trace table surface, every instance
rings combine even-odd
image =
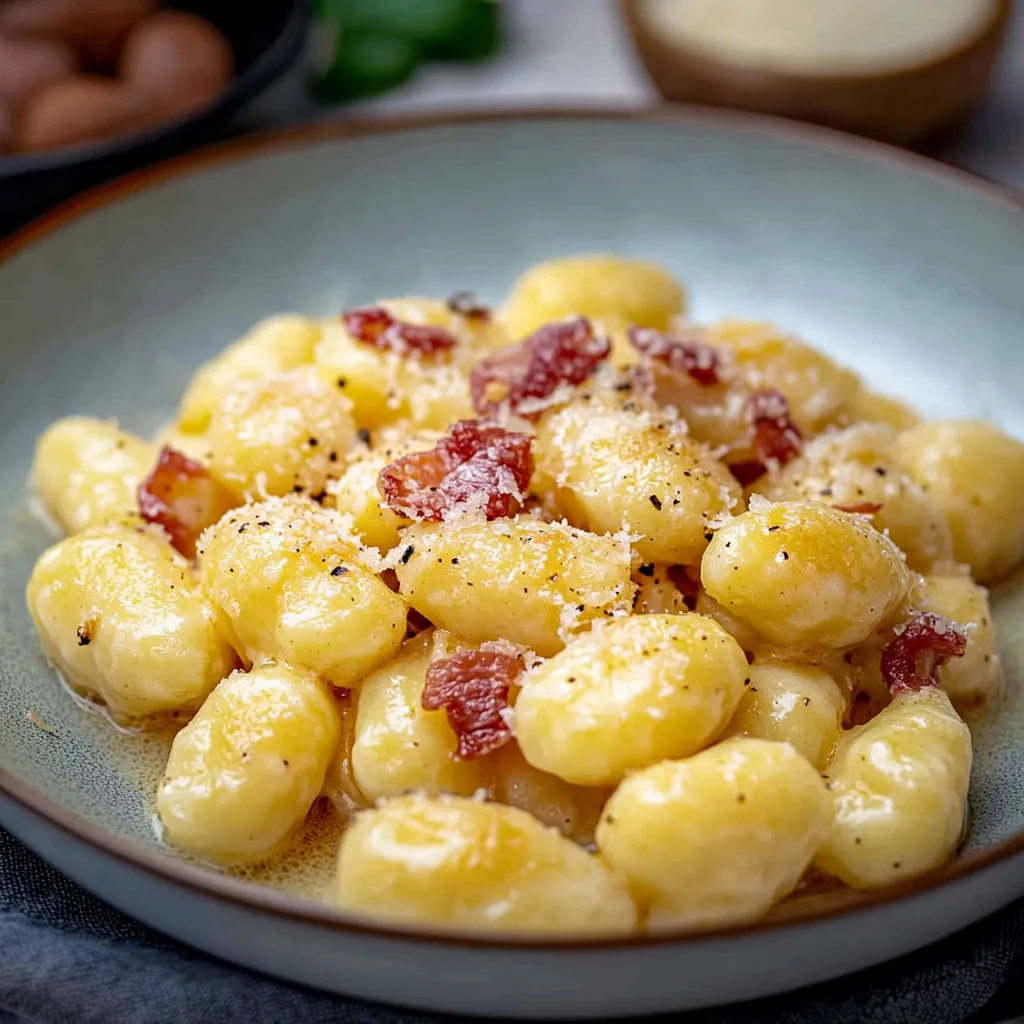
[[[499,58],[480,66],[426,66],[406,85],[379,98],[328,111],[315,107],[305,94],[300,72],[286,79],[249,112],[246,119],[255,126],[355,113],[365,114],[488,108],[580,106],[636,109],[656,103],[659,96],[647,78],[620,18],[616,0],[504,0],[509,28],[506,49]],[[1003,184],[1024,189],[1024,0],[1016,0],[1016,13],[992,89],[968,125],[940,154],[944,159]]]

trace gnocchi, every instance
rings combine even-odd
[[[701,581],[710,596],[752,627],[769,643],[789,648],[834,649],[858,645],[900,608],[909,592],[911,580],[899,548],[857,517],[816,502],[782,502],[760,505],[729,521],[716,532],[701,561]]]
[[[398,651],[406,630],[406,602],[359,561],[359,544],[347,530],[347,522],[332,511],[300,499],[270,499],[233,510],[202,536],[199,549],[200,581],[204,592],[218,612],[222,632],[250,665],[271,658],[315,672],[339,687],[353,686]]]
[[[277,849],[300,824],[322,788],[330,761],[340,738],[340,714],[326,686],[312,674],[274,663],[266,663],[248,672],[237,671],[217,685],[191,722],[176,735],[157,797],[157,809],[165,832],[174,844],[195,854],[228,863],[260,859]]]
[[[455,760],[457,739],[442,710],[424,710],[421,699],[427,670],[438,649],[444,652],[443,639],[427,631],[407,641],[394,659],[362,680],[359,686],[351,749],[349,755],[354,782],[365,799],[370,802],[414,791],[433,794],[446,793],[469,795],[488,786],[490,781],[486,765],[478,760]]]
[[[642,559],[673,564],[688,564],[698,561],[708,542],[710,523],[728,515],[742,500],[741,488],[722,464],[687,437],[686,424],[643,413],[603,408],[580,403],[553,413],[540,424],[535,444],[537,468],[536,489],[548,495],[573,525],[598,533],[612,533],[624,528],[636,536],[634,547]]]
[[[835,810],[832,829],[817,855],[816,864],[854,889],[878,888],[921,875],[945,862],[954,852],[963,828],[972,757],[970,734],[941,688],[929,685],[917,692],[901,691],[875,718],[846,735],[827,776]]]
[[[517,808],[463,798],[407,796],[360,814],[344,835],[339,855],[337,901],[346,908],[402,921],[468,927],[480,930],[537,933],[623,933],[633,929],[637,913],[627,888],[603,861]]]
[[[341,321],[325,323],[323,335],[316,348],[316,364],[324,374],[334,380],[339,391],[352,403],[353,413],[360,427],[372,430],[408,420],[424,429],[445,429],[450,423],[474,416],[469,394],[468,375],[444,353],[422,358],[407,358],[401,353],[379,349],[352,336]]]
[[[29,581],[26,601],[47,655],[73,689],[99,700],[120,723],[130,724],[154,715],[196,711],[216,684],[238,664],[235,653],[218,633],[214,608],[201,592],[193,568],[154,532],[142,527],[113,526],[94,528],[60,541],[41,556]]]
[[[953,560],[952,537],[944,511],[906,474],[897,457],[895,435],[885,426],[863,424],[817,438],[807,445],[804,454],[768,478],[767,483],[757,485],[758,492],[770,500],[817,500],[842,508],[865,508],[875,529],[884,533],[904,552],[909,568],[926,573]]]
[[[552,260],[532,267],[516,283],[502,313],[502,318],[513,339],[523,338],[545,324],[574,315],[583,315],[605,323],[609,327],[636,324],[661,329],[668,328],[672,319],[685,311],[686,297],[683,287],[662,267],[650,262],[597,255]]]
[[[824,875],[841,887],[878,890],[936,869],[954,857],[963,827],[972,758],[971,729],[996,709],[1006,684],[987,585],[1024,564],[1024,445],[989,423],[924,420],[805,341],[757,321],[688,322],[686,289],[666,268],[638,259],[590,254],[532,266],[494,307],[470,295],[388,297],[320,319],[292,313],[263,320],[195,373],[177,410],[151,443],[109,422],[79,415],[57,421],[39,438],[31,477],[38,508],[66,537],[40,553],[25,596],[45,654],[74,691],[103,706],[115,724],[173,736],[164,774],[152,787],[165,842],[199,859],[307,893],[308,873],[328,865],[316,891],[345,912],[412,925],[553,938],[700,929],[753,922]]]
[[[899,452],[909,474],[944,512],[952,532],[953,548],[957,561],[968,564],[979,583],[997,580],[1024,559],[1024,517],[1019,514],[1020,495],[1024,492],[1024,444],[985,422],[940,421],[925,423],[902,433],[898,440]]]
[[[576,784],[597,786],[618,784],[626,774],[670,758],[686,757],[708,746],[724,728],[737,707],[747,681],[747,662],[740,645],[713,620],[696,615],[635,615],[597,627],[524,676],[515,709],[515,729],[520,747],[529,764]]]
[[[682,761],[665,761],[629,776],[608,801],[597,829],[597,847],[611,866],[623,874],[651,929],[733,924],[758,918],[794,888],[829,832],[831,813],[828,793],[816,770],[788,744],[752,738],[734,738]]]
[[[119,429],[114,423],[86,417],[70,417],[58,421],[45,431],[38,441],[32,473],[32,485],[47,512],[66,533],[78,533],[89,528],[125,520],[138,512],[137,489],[157,460],[157,449],[140,438]]]
[[[320,324],[309,318],[291,315],[282,315],[263,320],[214,360],[200,367],[192,378],[179,408],[176,426],[182,433],[201,436],[207,429],[214,412],[219,410],[224,393],[241,380],[259,380],[311,363],[316,345],[322,332]]]
[[[742,735],[788,743],[820,771],[828,765],[839,740],[846,707],[846,699],[838,684],[828,672],[816,666],[773,662],[758,662],[748,668],[748,681],[726,735]]]
[[[350,413],[351,403],[315,368],[303,367],[289,372],[256,379],[243,379],[228,387],[206,430],[209,471],[234,490],[255,497],[301,493],[323,496],[333,465],[346,457],[356,438],[356,429]]]
[[[598,618],[627,612],[634,589],[630,577],[630,549],[627,541],[521,515],[515,519],[438,525],[418,523],[405,530],[400,546],[401,554],[396,569],[402,592],[412,607],[436,624],[476,643],[499,636],[548,657],[562,648],[574,629]]]

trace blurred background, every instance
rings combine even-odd
[[[0,0],[0,232],[11,230],[85,187],[221,137],[310,120],[449,110],[555,106],[641,108],[664,102],[687,102],[770,113],[823,124],[926,152],[1008,185],[1024,188],[1024,2],[1015,0],[311,0]]]

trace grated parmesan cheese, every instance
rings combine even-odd
[[[775,71],[802,74],[869,74],[905,68],[942,57],[977,37],[990,25],[998,10],[997,0],[645,0],[639,11],[650,29],[666,42],[701,52],[719,60]]]

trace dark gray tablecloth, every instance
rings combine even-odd
[[[194,952],[141,926],[78,888],[8,835],[0,831],[0,1024],[28,1021],[38,1024],[395,1024],[419,1024],[435,1018],[337,998],[275,982]],[[1024,901],[941,944],[863,974],[760,1003],[673,1018],[681,1024],[957,1024],[994,1024],[1024,1011],[1024,998],[1016,1003],[1016,982],[1024,977]]]

